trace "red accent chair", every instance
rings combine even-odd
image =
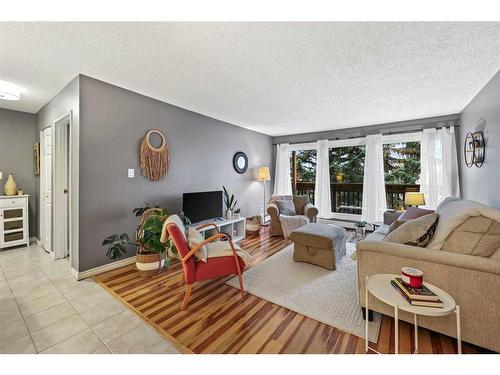
[[[220,233],[218,228],[214,223],[202,224],[195,229],[200,229],[209,226],[213,226],[218,233],[191,248],[189,246],[183,228],[181,229],[179,224],[180,218],[177,223],[167,220],[165,227],[168,234],[162,237],[162,242],[171,237],[177,249],[183,268],[183,277],[178,285],[182,286],[185,280],[187,284],[183,302],[181,306],[181,310],[185,310],[187,306],[191,293],[194,282],[236,274],[239,278],[240,294],[242,301],[244,297],[242,274],[245,265],[243,261],[237,254],[230,237],[226,234]],[[209,243],[221,239],[226,239],[234,255],[230,256],[208,258],[206,263],[195,259],[193,254],[197,252],[201,247]]]

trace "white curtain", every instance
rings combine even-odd
[[[440,202],[445,198],[451,196],[460,197],[460,193],[458,173],[458,162],[454,127],[437,129],[433,128],[423,130],[423,136],[421,144],[421,168],[420,191],[424,193],[427,208],[435,209]]]
[[[274,192],[275,195],[292,195],[291,173],[290,162],[290,146],[287,142],[287,144],[277,144],[276,165],[275,171]]]
[[[318,208],[320,217],[327,217],[331,215],[330,179],[329,162],[329,153],[328,140],[319,140],[317,143],[317,160],[316,167],[315,190],[315,206]]]
[[[383,214],[387,209],[384,173],[383,153],[382,134],[370,135],[366,137],[366,143],[364,169],[363,192],[362,215],[362,220],[372,223],[383,221]]]

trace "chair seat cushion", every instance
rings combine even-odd
[[[210,279],[225,276],[232,274],[237,274],[237,270],[235,261],[233,256],[226,256],[224,257],[208,258],[206,263],[204,262],[196,262],[196,280],[198,281]],[[245,265],[242,259],[238,257],[239,264],[242,272],[245,266]]]

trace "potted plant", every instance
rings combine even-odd
[[[259,232],[261,228],[262,221],[262,217],[260,215],[257,215],[249,217],[246,220],[246,230],[250,232]]]
[[[356,234],[362,238],[364,238],[366,229],[367,222],[365,221],[357,221],[356,223],[355,221],[355,226]]]
[[[234,218],[236,219],[240,218],[241,210],[242,209],[238,208],[234,210]]]
[[[156,207],[151,209],[149,206],[136,208],[132,212],[137,216],[142,216],[141,221],[135,233],[135,241],[130,241],[129,237],[127,233],[117,234],[112,234],[103,241],[102,245],[107,247],[107,257],[113,260],[117,260],[126,254],[128,247],[132,246],[136,247],[136,266],[138,271],[141,276],[150,276],[160,272],[167,268],[169,264],[168,256],[178,257],[177,251],[171,239],[165,244],[160,241],[163,224],[169,215],[167,210]],[[190,225],[189,219],[184,216],[183,221],[186,227]]]
[[[226,207],[226,218],[229,219],[233,219],[234,217],[234,210],[238,201],[235,198],[234,194],[230,194],[227,189],[223,185],[224,203]]]

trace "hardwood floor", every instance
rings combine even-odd
[[[240,302],[238,290],[223,284],[228,278],[221,279],[195,284],[187,311],[180,311],[185,286],[178,286],[182,271],[181,264],[177,263],[170,266],[167,272],[150,278],[139,277],[134,265],[130,265],[98,275],[95,279],[183,351],[190,353],[364,353],[364,340],[358,337],[299,314],[247,293],[244,301]],[[255,264],[287,246],[289,242],[282,238],[269,236],[268,228],[263,228],[260,234],[248,237],[239,244],[253,255]],[[419,328],[419,349],[421,353],[456,353],[456,342],[453,338],[421,328]],[[394,319],[384,315],[378,343],[371,346],[382,353],[394,353]],[[405,322],[400,322],[400,353],[413,353],[413,326]],[[463,353],[483,353],[489,351],[469,344],[463,343]],[[349,242],[356,242],[354,231],[349,233]]]

